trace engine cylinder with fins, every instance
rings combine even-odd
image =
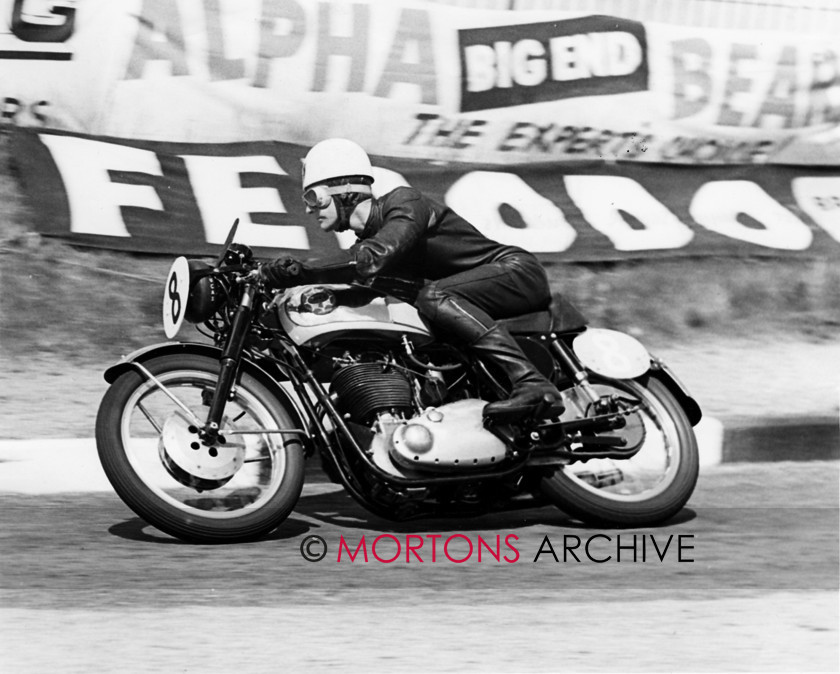
[[[403,373],[377,362],[356,363],[345,366],[336,371],[332,378],[330,389],[338,398],[337,408],[343,413],[349,414],[352,419],[360,423],[371,423],[375,418],[377,413],[388,412],[411,411],[412,403],[410,383]]]

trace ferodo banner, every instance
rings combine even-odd
[[[492,165],[470,164],[430,168],[426,162],[373,156],[376,195],[407,183],[455,209],[492,239],[521,246],[551,260],[587,261],[645,257],[704,255],[837,256],[840,252],[840,169],[792,167],[697,167],[628,163],[609,167],[597,162],[557,165],[532,165],[512,171]],[[287,143],[184,144],[118,140],[63,133],[41,133],[19,130],[14,136],[14,152],[28,196],[38,210],[38,231],[82,244],[143,252],[183,254],[216,254],[234,218],[241,220],[237,241],[253,246],[259,256],[270,256],[286,250],[304,258],[318,257],[353,244],[353,233],[331,234],[319,230],[301,202],[299,166],[307,148]]]
[[[703,164],[797,164],[837,166],[840,159],[840,45],[834,36],[681,27],[560,11],[483,11],[397,0],[0,0],[0,96],[4,123],[123,138],[175,142],[227,143],[272,140],[307,146],[332,135],[352,138],[375,154],[396,158],[509,166],[581,160]]]

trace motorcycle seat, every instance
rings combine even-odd
[[[550,332],[569,332],[583,329],[587,323],[585,318],[576,307],[560,295],[554,295],[551,304],[547,309],[502,319],[498,322],[512,334],[542,334]]]

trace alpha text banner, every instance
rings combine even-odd
[[[352,138],[375,154],[400,158],[503,165],[584,159],[660,163],[837,165],[840,154],[840,49],[833,36],[684,27],[559,11],[480,11],[405,0],[101,0],[46,2],[41,0],[0,0],[1,121],[90,134],[157,141],[218,143],[274,140],[307,146],[332,135]]]

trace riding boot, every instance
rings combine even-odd
[[[484,416],[506,421],[515,420],[527,415],[538,417],[552,417],[561,415],[564,409],[561,395],[557,388],[541,375],[527,358],[512,336],[503,328],[496,323],[470,345],[483,361],[494,364],[503,371],[510,381],[512,389],[509,399],[487,404],[484,409]]]

